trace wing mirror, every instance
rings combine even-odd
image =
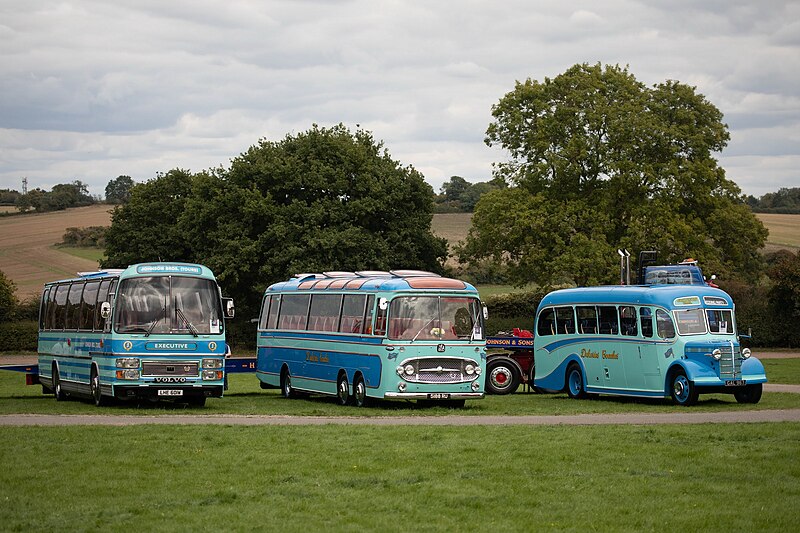
[[[234,318],[235,314],[235,310],[234,301],[232,298],[222,298],[225,318]]]

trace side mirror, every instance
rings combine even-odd
[[[222,298],[225,318],[234,318],[235,314],[235,310],[234,301],[232,298]]]
[[[381,298],[378,305],[380,310],[386,311],[384,310],[388,309],[388,302],[386,298]]]
[[[484,321],[488,319],[488,308],[485,306],[482,307]]]
[[[102,302],[101,305],[100,312],[101,316],[103,319],[107,319],[110,317],[111,313],[111,306],[109,302]]]

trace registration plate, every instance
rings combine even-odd
[[[184,391],[180,390],[168,389],[170,390],[158,390],[157,392],[158,396],[168,396],[172,397],[177,396],[182,396]]]
[[[448,393],[429,393],[427,397],[432,400],[445,400],[450,399],[450,394]]]
[[[725,386],[728,387],[734,387],[743,386],[747,383],[746,382],[745,380],[730,380],[725,382]]]

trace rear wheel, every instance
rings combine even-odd
[[[339,377],[337,381],[337,399],[339,404],[343,406],[348,405],[351,399],[349,391],[349,385],[347,380],[347,376],[342,372]]]
[[[52,371],[53,391],[56,401],[62,401],[66,400],[66,394],[63,390],[57,365],[54,365]]]
[[[585,390],[581,368],[576,364],[572,364],[568,369],[567,373],[566,386],[567,392],[571,399],[583,399],[588,396]]]
[[[500,395],[504,395],[512,393],[516,391],[520,383],[520,376],[515,366],[507,361],[502,360],[491,362],[487,364],[487,376],[485,384],[486,390],[491,394]]]
[[[734,392],[734,396],[738,403],[751,404],[755,404],[759,402],[761,398],[763,389],[761,384],[756,384],[752,385],[746,385],[739,390]]]
[[[683,370],[679,370],[673,374],[671,382],[671,395],[673,400],[677,405],[686,406],[694,405],[697,401],[699,394],[696,387],[687,377]]]
[[[280,383],[281,385],[281,392],[284,397],[288,399],[295,397],[295,393],[291,383],[291,376],[287,368],[284,368],[281,373]]]
[[[369,399],[368,401],[366,386],[363,378],[360,374],[356,376],[353,387],[354,391],[353,397],[355,405],[358,407],[367,407]]]

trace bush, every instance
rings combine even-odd
[[[0,323],[0,351],[13,352],[30,351],[37,352],[38,336],[38,325],[37,321],[28,320],[26,321],[6,322]]]
[[[89,227],[68,227],[62,238],[62,244],[79,247],[94,247],[105,248],[105,236],[108,228],[103,226],[91,226]]]
[[[542,299],[549,291],[542,289],[538,289],[534,291],[488,296],[483,300],[487,307],[490,317],[502,318],[534,317],[538,306]]]

